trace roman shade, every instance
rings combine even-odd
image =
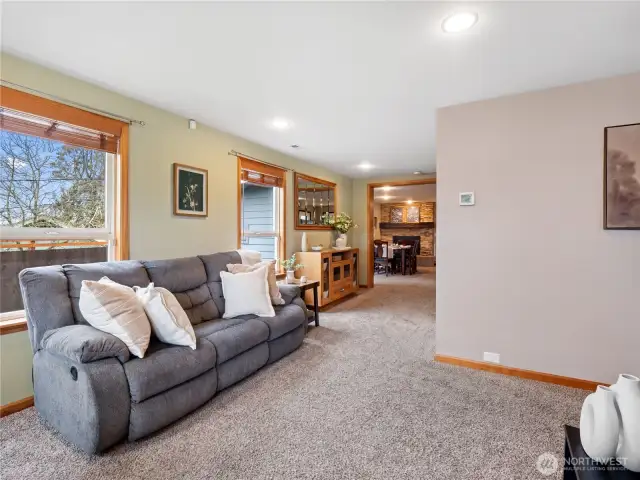
[[[274,187],[284,187],[286,170],[273,166],[239,156],[238,158],[241,172],[241,181],[243,182]]]

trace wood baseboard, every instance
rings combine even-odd
[[[26,398],[0,406],[0,418],[20,411],[30,407],[34,406],[34,398],[35,397],[31,396]]]
[[[598,385],[609,385],[606,383],[598,382],[570,377],[561,376],[553,374],[522,369],[480,361],[471,360],[462,358],[436,354],[433,360],[443,363],[469,368],[475,369],[533,380],[575,388],[594,391]]]

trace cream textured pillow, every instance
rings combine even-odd
[[[151,327],[144,310],[133,289],[112,281],[105,276],[98,281],[83,280],[80,293],[79,304],[80,311],[89,324],[97,329],[113,335],[123,341],[133,355],[143,358],[149,344]]]
[[[265,260],[254,265],[240,264],[227,264],[227,269],[231,274],[251,272],[263,267],[267,267],[268,271],[269,294],[271,298],[271,303],[274,305],[281,305],[286,304],[277,285],[277,281],[275,267],[276,262],[274,261]]]
[[[250,265],[254,265],[262,261],[261,252],[252,250],[244,249],[237,250],[241,258],[243,264]]]
[[[151,325],[153,332],[160,341],[170,344],[184,346],[188,346],[195,350],[196,348],[196,339],[194,331],[190,321],[186,313],[174,295],[166,289],[161,287],[155,287],[153,282],[147,288],[134,287],[136,294],[142,305]]]
[[[275,316],[275,312],[273,308],[269,294],[269,288],[267,279],[268,275],[268,268],[264,266],[250,272],[233,274],[225,271],[220,272],[223,293],[225,300],[225,312],[222,318],[230,318],[247,314],[253,314],[262,317],[271,317]]]

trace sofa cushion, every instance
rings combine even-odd
[[[147,272],[141,263],[137,261],[120,261],[118,262],[105,262],[85,264],[78,264],[62,265],[62,268],[68,280],[68,295],[71,300],[75,323],[88,324],[79,309],[79,298],[83,280],[99,281],[104,276],[117,283],[131,287],[136,286],[147,286],[150,282]]]
[[[203,338],[218,331],[243,323],[250,318],[243,317],[258,318],[254,315],[248,315],[246,316],[241,316],[229,319],[219,319],[203,322],[193,327],[195,332],[196,338]]]
[[[203,263],[198,256],[176,259],[142,262],[156,287],[163,287],[173,293],[193,325],[221,317],[207,285],[207,275]]]
[[[220,364],[250,349],[259,344],[267,341],[269,334],[269,329],[264,323],[256,319],[246,320],[239,324],[222,329],[210,334],[205,338],[215,346],[217,355],[217,364]]]
[[[88,363],[106,358],[115,357],[122,363],[129,361],[130,353],[125,343],[115,336],[88,325],[71,325],[46,331],[41,342],[42,348],[80,363]]]
[[[136,358],[124,364],[124,368],[128,383],[132,402],[139,402],[198,376],[214,367],[216,363],[216,351],[213,345],[207,340],[198,338],[195,351],[188,347],[168,345],[158,341],[152,341],[144,358],[140,359]]]
[[[226,271],[226,265],[230,263],[242,263],[240,255],[237,251],[232,251],[199,256],[204,265],[207,276],[207,283],[210,293],[215,304],[218,309],[220,316],[223,316],[225,309],[225,303],[222,291],[220,272]]]
[[[269,340],[277,338],[293,330],[301,325],[304,325],[307,320],[305,312],[297,304],[288,304],[290,305],[276,306],[274,308],[276,315],[273,317],[260,317],[258,321],[261,321],[269,327]]]

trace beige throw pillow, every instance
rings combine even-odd
[[[269,293],[272,305],[281,305],[286,304],[277,285],[277,281],[275,267],[276,262],[274,261],[265,260],[253,265],[243,264],[227,264],[227,269],[231,274],[251,272],[266,266],[268,270]]]
[[[161,287],[155,287],[153,282],[147,288],[134,287],[137,296],[143,306],[144,310],[148,317],[153,332],[160,341],[170,344],[184,346],[188,346],[195,350],[196,348],[196,337],[190,321],[186,313],[174,295],[166,289]]]
[[[225,271],[220,272],[222,283],[222,288],[225,301],[225,312],[222,318],[232,318],[240,315],[253,314],[262,317],[271,317],[275,316],[275,312],[271,303],[267,278],[268,274],[268,268],[264,266],[250,272],[233,274]]]
[[[114,282],[104,277],[98,281],[83,280],[81,288],[79,302],[80,311],[90,325],[100,330],[113,335],[123,341],[133,355],[143,358],[149,344],[151,329],[149,321],[141,304],[132,288]]]

